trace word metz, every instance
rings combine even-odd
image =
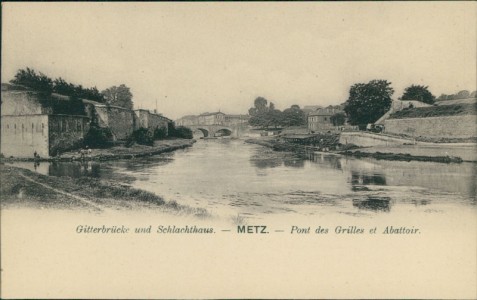
[[[238,233],[257,234],[267,234],[269,233],[267,230],[267,226],[259,225],[254,225],[256,226],[251,225],[245,226],[247,225],[241,225],[237,226],[237,231]]]

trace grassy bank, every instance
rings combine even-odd
[[[418,118],[431,117],[447,116],[468,115],[477,114],[477,103],[462,103],[464,104],[442,105],[438,106],[424,107],[409,109],[405,109],[396,112],[390,115],[390,119]]]
[[[81,154],[79,150],[62,153],[60,156],[49,158],[40,158],[39,161],[64,161],[87,160],[107,160],[130,159],[138,157],[150,156],[185,148],[193,145],[197,141],[190,139],[168,139],[166,140],[159,140],[154,142],[154,145],[150,146],[135,144],[131,147],[127,147],[123,145],[115,146],[109,148],[99,149],[91,149],[91,153]],[[28,158],[14,158],[2,158],[2,161],[34,161],[34,157]]]
[[[205,209],[191,207],[180,205],[174,201],[168,202],[161,197],[149,192],[133,188],[118,183],[85,177],[79,178],[46,176],[27,170],[10,166],[0,165],[0,178],[1,182],[0,191],[2,208],[12,206],[44,208],[101,210],[143,209],[158,209],[167,213],[192,215],[203,217],[209,216]]]

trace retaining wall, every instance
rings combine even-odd
[[[392,134],[404,134],[410,136],[416,137],[420,136],[424,137],[447,138],[464,138],[477,137],[477,115],[462,115],[460,116],[451,116],[435,117],[417,118],[389,119],[385,121],[385,132]]]
[[[411,140],[386,136],[384,135],[373,134],[364,132],[342,132],[340,136],[339,142],[342,144],[354,144],[358,146],[366,147],[379,146],[390,146],[403,145],[404,143],[408,143],[412,142]]]

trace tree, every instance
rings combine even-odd
[[[346,116],[344,113],[340,112],[338,113],[336,113],[330,117],[330,119],[333,125],[336,126],[341,126],[345,124]]]
[[[400,98],[400,100],[416,100],[425,103],[429,104],[433,104],[435,101],[435,96],[428,90],[428,86],[415,85],[411,85],[405,89],[403,94]]]
[[[384,80],[373,80],[368,83],[361,83],[355,84],[350,88],[348,101],[347,99],[344,109],[349,118],[350,124],[355,125],[373,123],[390,109],[392,100],[391,97],[394,92],[393,88],[391,87],[391,83]]]
[[[252,116],[260,114],[260,113],[264,113],[268,111],[268,107],[267,106],[268,100],[262,97],[257,97],[254,101],[254,107],[250,108],[249,110],[249,114]],[[274,107],[273,103],[270,103],[270,106],[274,108]]]
[[[463,91],[459,91],[456,96],[455,99],[465,99],[470,97],[470,95],[469,91],[465,90],[461,90]]]
[[[293,105],[289,108],[285,109],[282,113],[280,120],[280,124],[284,126],[298,126],[303,125],[306,123],[306,119],[305,114],[300,108],[298,105]]]
[[[42,73],[37,74],[34,70],[27,67],[26,70],[21,69],[17,71],[16,75],[14,77],[10,82],[14,84],[22,85],[41,92],[50,93],[53,91],[53,82],[51,78]]]
[[[130,88],[123,84],[119,86],[113,86],[107,89],[102,91],[101,93],[104,97],[106,104],[118,106],[129,109],[133,109],[132,93],[130,92]]]
[[[449,95],[443,94],[442,94],[435,100],[438,101],[443,101],[447,100],[448,96]]]
[[[477,91],[473,91],[470,95],[470,98],[476,98],[477,94]]]

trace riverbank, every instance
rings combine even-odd
[[[153,146],[135,144],[131,147],[127,147],[123,145],[114,146],[109,148],[97,149],[91,149],[91,151],[87,151],[83,154],[78,150],[66,152],[57,157],[41,158],[17,158],[13,157],[7,158],[3,158],[0,160],[5,162],[16,161],[68,161],[91,160],[98,160],[102,161],[107,160],[130,159],[140,157],[155,155],[189,147],[193,145],[196,141],[192,139],[168,139],[164,140],[159,140],[155,141]]]
[[[409,155],[413,157],[430,157],[434,158],[439,157],[444,158],[448,157],[453,158],[458,158],[465,162],[477,162],[477,144],[435,144],[421,145],[406,145],[384,146],[363,147],[355,150],[366,154],[365,155],[380,153],[384,155],[392,154],[405,155]]]
[[[365,152],[358,150],[353,151],[342,151],[337,153],[347,156],[351,156],[359,158],[372,158],[380,160],[380,159],[384,160],[401,161],[425,161],[429,162],[452,163],[461,163],[463,162],[462,158],[458,157],[442,156],[424,156],[399,153],[393,153],[371,152]]]
[[[311,149],[316,151],[323,150],[327,151],[335,150],[338,146],[339,135],[331,133],[332,134],[325,134],[315,135],[315,139],[320,142],[314,142],[314,145],[309,145],[305,142],[302,143],[298,142],[297,143],[291,142],[288,140],[300,136],[298,137],[308,136],[301,134],[302,135],[293,134],[277,136],[266,137],[256,138],[251,138],[244,141],[247,143],[256,144],[271,148],[275,151],[290,152],[303,152]],[[350,148],[345,146],[342,150],[347,150]],[[352,149],[356,147],[351,146]]]
[[[371,157],[377,159],[403,161],[423,161],[449,163],[473,162],[477,161],[476,152],[477,146],[447,147],[443,144],[439,145],[428,145],[424,146],[418,145],[385,146],[365,147],[358,147],[352,144],[342,145],[337,143],[333,144],[326,144],[325,150],[331,149],[328,152],[349,156],[353,156],[359,158]],[[271,148],[276,151],[299,152],[303,152],[308,150],[316,151],[316,147],[302,145],[284,141],[275,137],[248,139],[244,142],[260,145]]]
[[[26,207],[44,209],[79,209],[95,211],[142,209],[157,209],[165,213],[184,215],[192,215],[203,218],[210,215],[205,209],[181,205],[174,201],[167,201],[153,193],[129,187],[115,182],[86,177],[74,178],[49,176],[43,175],[24,169],[1,164],[0,169],[0,178],[1,182],[0,191],[2,209],[9,207]]]

